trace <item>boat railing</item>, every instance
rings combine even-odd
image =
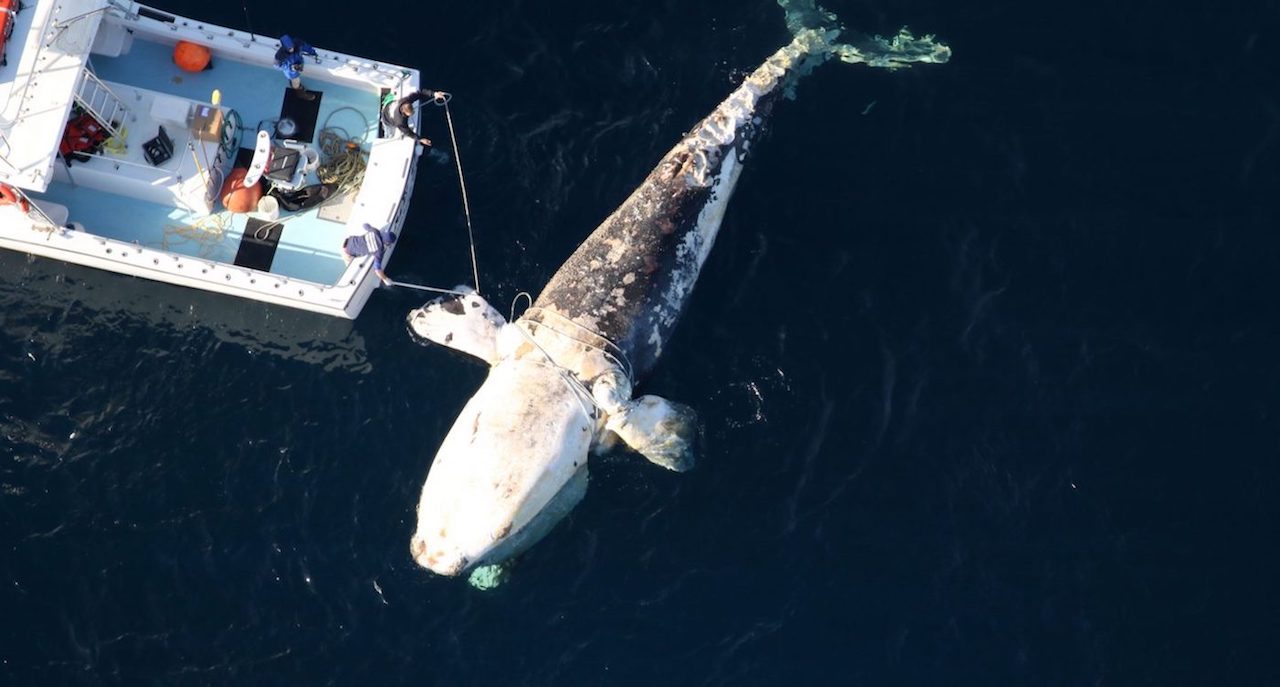
[[[16,187],[10,187],[20,198],[26,202],[28,209],[28,216],[34,214],[46,224],[48,229],[40,229],[43,231],[52,231],[58,227],[58,223],[53,220],[38,203],[33,200],[23,189]]]
[[[76,232],[96,246],[92,253],[108,259],[118,258],[136,263],[151,262],[151,268],[170,273],[215,283],[228,283],[233,286],[268,292],[268,288],[278,296],[292,300],[307,300],[313,297],[309,292],[322,293],[341,288],[340,284],[327,284],[267,271],[258,270],[202,256],[185,254],[169,248],[141,244],[136,241],[129,242],[85,232]],[[293,289],[298,289],[297,296],[293,296]],[[65,232],[73,231],[64,227]]]
[[[279,44],[278,37],[260,35],[250,31],[239,31],[223,27],[213,27],[165,12],[150,10],[140,15],[167,24],[170,32],[195,31],[210,45],[230,41],[247,50],[258,44],[268,47],[273,54]],[[320,63],[336,70],[347,69],[357,76],[372,73],[385,77],[386,81],[398,87],[412,74],[409,70],[351,56],[317,48]],[[140,17],[137,13],[125,16],[127,20],[138,21]]]
[[[127,21],[138,21],[140,17],[149,14],[162,14],[154,11],[142,15],[132,8],[113,1],[106,7],[58,22],[56,14],[52,12],[46,17],[39,31],[41,37],[34,57],[29,64],[37,65],[42,62],[43,53],[54,44],[61,31],[71,24],[98,13],[113,14]],[[409,70],[320,49],[321,63],[328,62],[330,67],[336,70],[346,69],[357,75],[372,73],[381,75],[398,87],[412,74]],[[168,25],[170,31],[175,33],[182,29],[195,29],[211,44],[228,40],[234,42],[246,49],[257,43],[268,45],[279,42],[277,38],[219,27],[217,32],[202,24],[171,15],[173,19]],[[22,106],[39,70],[34,68],[29,70],[21,87],[13,91],[0,113],[0,127],[9,127],[22,120]],[[16,104],[18,112],[12,112]]]
[[[38,204],[32,203],[30,205],[32,211],[40,217],[48,227],[50,231],[58,227],[57,223],[51,218],[45,212]]]
[[[2,131],[0,131],[0,142],[3,146],[3,150],[0,154],[0,161],[11,169],[16,172],[21,171],[6,158],[7,154],[11,151],[12,147],[6,134]]]

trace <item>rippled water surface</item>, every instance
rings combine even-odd
[[[1277,401],[1280,93],[1275,76],[1277,1],[1214,9],[1146,2],[1043,7],[1006,1],[884,3],[830,2],[849,25],[886,33],[904,23],[952,44],[953,63],[892,74],[830,64],[803,83],[750,164],[678,334],[644,389],[695,406],[707,439],[697,470],[675,476],[628,454],[594,459],[587,499],[491,593],[424,573],[407,555],[416,498],[433,452],[485,370],[448,352],[414,345],[402,324],[418,293],[380,290],[355,324],[311,316],[3,252],[0,266],[0,685],[716,684],[1002,685],[1277,684]],[[287,0],[249,5],[251,27],[262,34],[297,33],[319,45],[421,67],[425,85],[450,90],[474,212],[483,292],[503,308],[521,291],[536,292],[583,237],[624,198],[670,145],[788,36],[771,1],[617,3],[488,1],[364,11]],[[448,286],[471,278],[457,185],[448,168],[424,163],[405,239],[388,271],[401,280]],[[169,0],[161,8],[242,28],[242,7]],[[435,115],[426,132],[447,142],[445,122]]]

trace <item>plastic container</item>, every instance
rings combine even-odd
[[[277,219],[280,215],[280,207],[278,201],[275,197],[269,195],[265,195],[258,201],[257,208],[258,214],[262,215],[263,219],[270,220]]]

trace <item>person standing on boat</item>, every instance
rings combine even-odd
[[[364,234],[347,237],[344,241],[342,247],[344,262],[349,265],[353,258],[372,254],[374,271],[383,283],[388,286],[392,283],[383,270],[382,260],[387,246],[395,243],[398,237],[395,233],[388,230],[380,230],[367,223],[363,224]]]
[[[429,139],[416,132],[409,124],[409,120],[413,115],[415,110],[414,106],[419,102],[429,99],[438,104],[445,103],[448,96],[444,91],[420,90],[397,101],[387,104],[382,111],[382,118],[385,125],[399,131],[406,136],[416,139],[418,143],[428,148],[433,144]]]
[[[310,44],[300,39],[296,39],[288,35],[282,35],[280,39],[281,46],[277,51],[274,58],[276,67],[281,70],[289,81],[290,87],[298,91],[300,97],[306,100],[313,100],[315,96],[302,87],[300,79],[304,66],[304,56],[314,57],[318,65],[319,61],[318,54]]]

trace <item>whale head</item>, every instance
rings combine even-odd
[[[591,406],[575,392],[556,369],[543,362],[526,359],[510,359],[493,367],[483,385],[462,410],[436,455],[423,488],[417,510],[417,527],[410,544],[410,552],[417,564],[444,576],[458,575],[477,566],[505,561],[535,543],[574,507],[586,491],[586,462],[596,428],[595,419],[587,414]]]

